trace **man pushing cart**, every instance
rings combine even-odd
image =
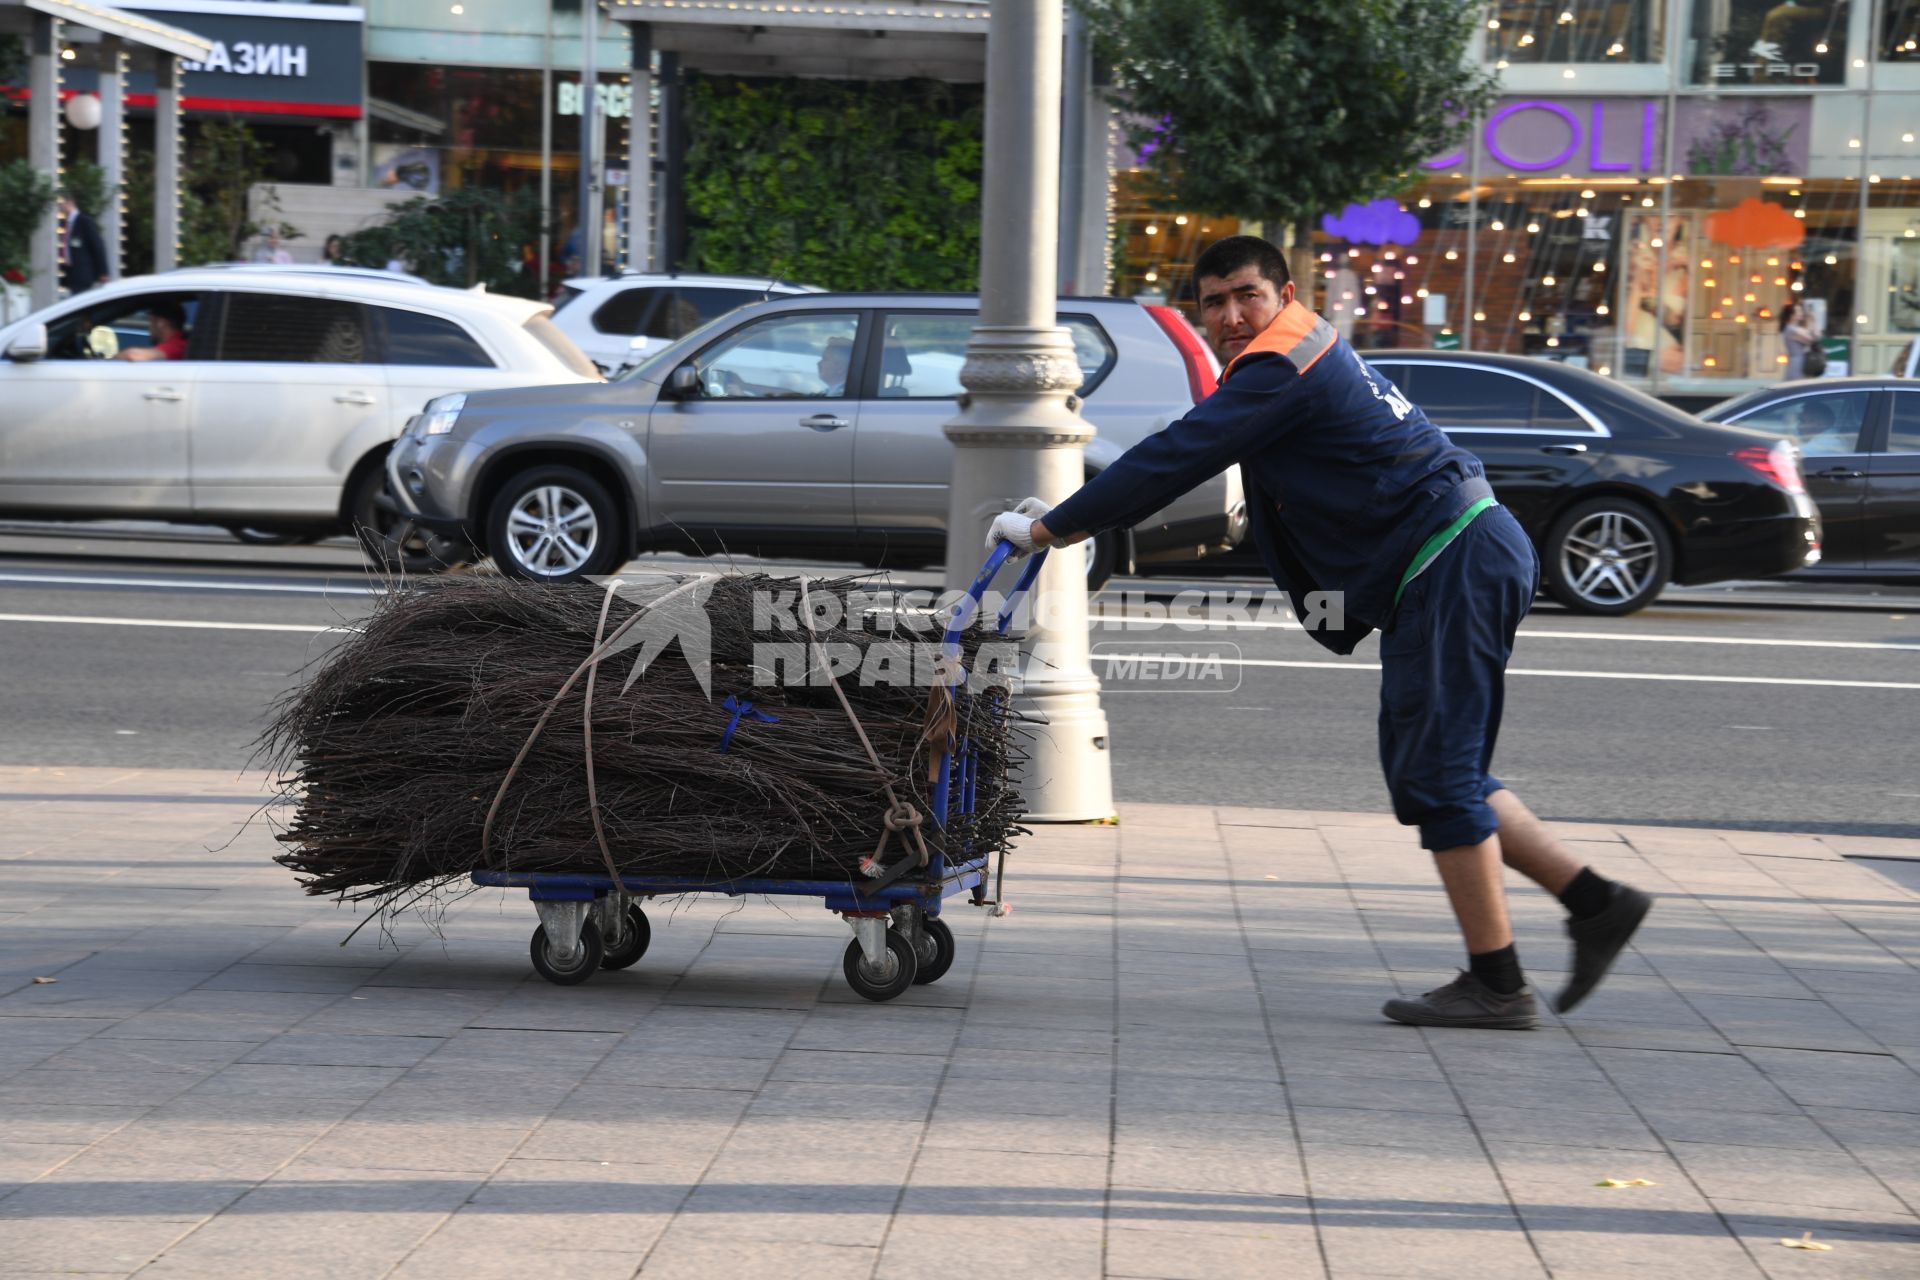
[[[1387,1018],[1414,1025],[1526,1030],[1538,1024],[1537,1003],[1518,962],[1501,882],[1503,862],[1556,896],[1569,913],[1570,977],[1554,1003],[1561,1014],[1576,1008],[1601,981],[1650,909],[1651,896],[1585,868],[1489,769],[1501,717],[1506,664],[1539,582],[1535,552],[1516,520],[1496,502],[1478,459],[1453,444],[1296,296],[1285,257],[1264,239],[1236,235],[1210,245],[1196,262],[1193,280],[1207,338],[1226,366],[1219,389],[1180,420],[1139,443],[1057,507],[1031,497],[994,520],[987,539],[1028,553],[1129,525],[1231,465],[1241,466],[1253,538],[1274,581],[1288,590],[1303,621],[1307,593],[1335,592],[1344,606],[1311,634],[1327,648],[1345,655],[1373,630],[1381,631],[1380,759],[1396,815],[1432,853],[1468,951],[1468,966],[1453,981],[1417,997],[1394,997],[1382,1009]]]

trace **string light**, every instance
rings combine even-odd
[[[1519,312],[1517,317],[1520,322],[1525,323],[1531,321],[1532,317],[1530,311],[1523,310]]]
[[[1556,286],[1556,277],[1549,275],[1543,277],[1541,281],[1542,286],[1551,287]]]
[[[1504,224],[1501,220],[1495,219],[1490,224],[1490,229],[1497,232],[1505,230]]]
[[[1525,230],[1530,234],[1537,234],[1540,230],[1540,225],[1536,222],[1529,222]]]
[[[1450,249],[1446,251],[1444,256],[1447,261],[1453,261],[1457,260],[1459,255],[1455,250]]]
[[[1601,303],[1596,308],[1596,315],[1605,316],[1610,314],[1610,309],[1607,304]]]

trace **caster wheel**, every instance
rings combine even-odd
[[[922,930],[927,949],[918,956],[918,967],[914,982],[918,985],[930,984],[944,976],[952,966],[956,955],[956,944],[950,929],[940,917],[925,917],[922,921]]]
[[[651,938],[650,923],[639,906],[631,904],[626,911],[621,934],[606,942],[604,953],[600,961],[600,967],[607,970],[618,970],[631,966],[644,956],[650,944]]]
[[[537,928],[531,937],[530,950],[532,963],[540,975],[556,985],[575,985],[586,981],[602,964],[603,946],[598,928],[589,919],[583,926],[578,946],[572,957],[563,961],[550,950],[544,926]]]
[[[914,982],[918,965],[913,946],[903,935],[889,929],[886,935],[886,960],[883,966],[875,967],[868,964],[857,939],[849,943],[843,962],[845,977],[851,988],[866,999],[878,1002],[890,1000],[904,993]]]

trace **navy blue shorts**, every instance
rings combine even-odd
[[[1505,672],[1519,624],[1531,607],[1538,583],[1538,561],[1529,539],[1509,511],[1496,505],[1480,513],[1404,590],[1392,629],[1381,636],[1382,685],[1379,730],[1381,760],[1396,816],[1403,824],[1419,826],[1422,846],[1435,851],[1479,843],[1494,834],[1498,824],[1486,798],[1503,785],[1489,772],[1503,709]]]

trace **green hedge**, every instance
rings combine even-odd
[[[689,143],[684,184],[689,233],[690,270],[772,276],[837,289],[971,291],[977,288],[983,104],[979,88],[926,81],[851,82],[796,79],[767,80],[693,76],[686,94]]]

